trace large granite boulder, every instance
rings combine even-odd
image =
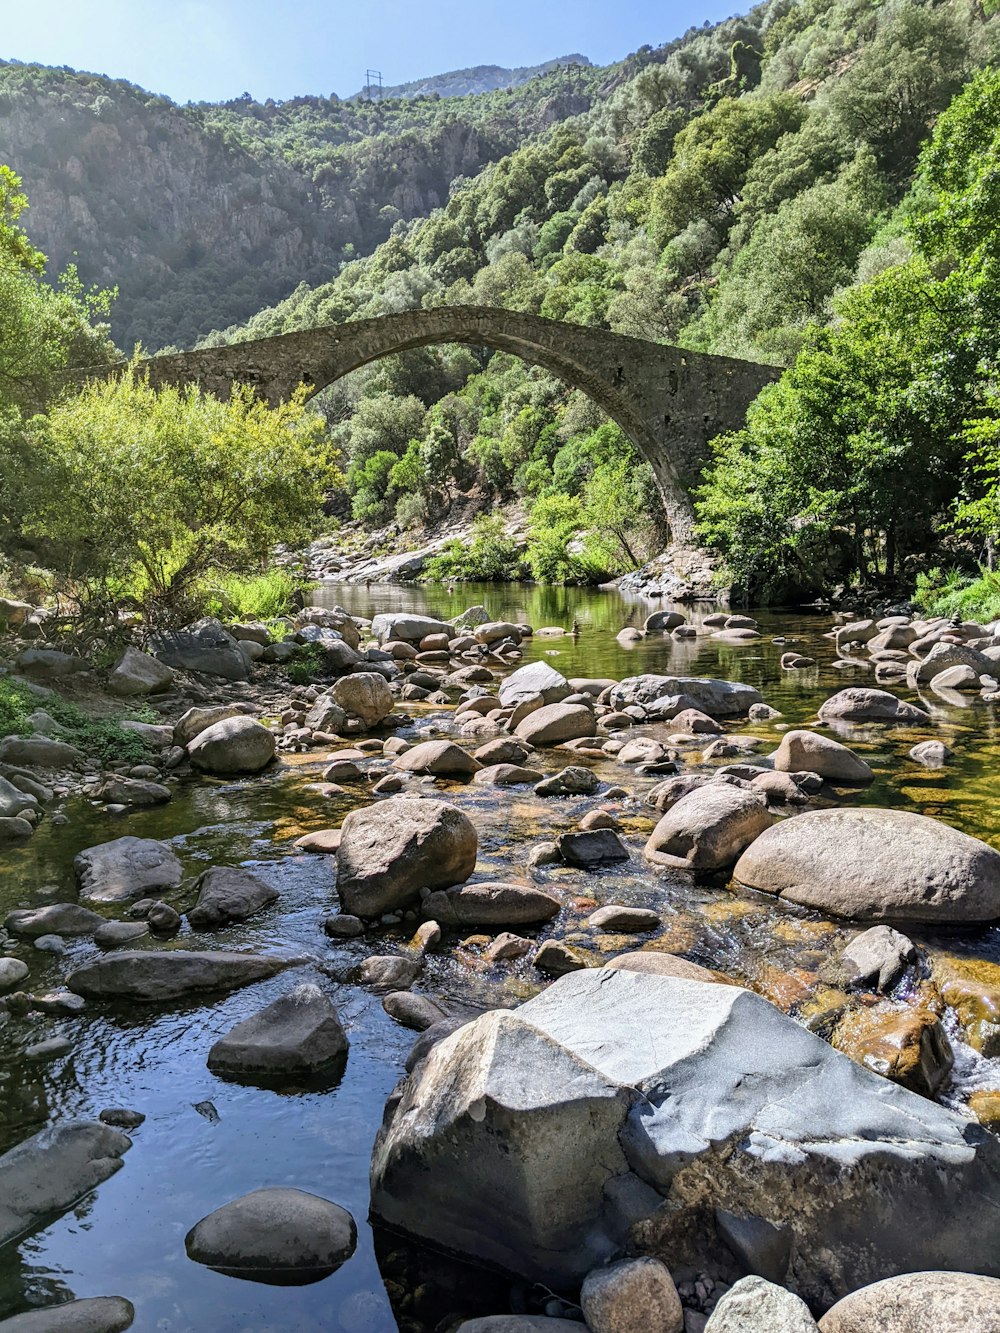
[[[444,633],[450,638],[454,637],[456,632],[454,626],[432,617],[406,613],[388,613],[375,616],[372,622],[372,632],[381,645],[388,641],[400,640],[416,644],[421,640],[431,634]]]
[[[348,1048],[348,1041],[335,1008],[327,996],[315,984],[304,983],[236,1026],[213,1044],[208,1055],[208,1067],[214,1072],[234,1077],[263,1076],[270,1078],[277,1076],[301,1077],[317,1074],[340,1063]]]
[[[780,1247],[783,1284],[820,1309],[862,1285],[913,1267],[972,1268],[1000,1275],[994,1225],[1000,1203],[1000,1141],[973,1122],[866,1071],[757,995],[736,987],[604,969],[586,969],[566,975],[517,1010],[489,1012],[437,1042],[412,1071],[389,1107],[372,1156],[373,1215],[406,1234],[550,1286],[571,1285],[624,1248],[668,1259],[673,1268],[729,1257],[734,1219],[743,1236],[766,1235],[773,1241],[744,1249],[766,1251],[770,1268]]]
[[[928,683],[947,669],[958,666],[967,666],[978,676],[994,677],[997,671],[997,663],[990,657],[964,644],[940,642],[934,644],[926,656],[908,664],[906,676],[907,685],[913,688]]]
[[[92,935],[106,922],[104,917],[75,903],[55,903],[32,909],[19,909],[9,913],[4,922],[5,929],[15,935],[30,938],[38,938],[47,934],[70,936]]]
[[[831,696],[821,705],[818,715],[822,721],[834,720],[851,723],[859,723],[871,721],[925,725],[931,722],[930,716],[923,709],[899,699],[888,691],[862,687],[848,687]]]
[[[123,697],[131,697],[151,694],[168,688],[174,677],[174,669],[150,655],[130,646],[124,652],[109,674],[107,685],[110,692]]]
[[[343,823],[337,857],[337,887],[343,912],[362,917],[375,917],[418,900],[421,890],[447,887],[463,883],[474,871],[479,842],[474,825],[461,810],[443,801],[399,796],[349,813]]]
[[[151,637],[150,645],[154,658],[172,668],[220,677],[232,681],[247,681],[250,675],[250,664],[246,655],[240,650],[237,640],[227,633],[216,619],[208,619],[183,631],[161,631]]]
[[[819,1321],[820,1333],[1000,1333],[1000,1280],[974,1273],[946,1271],[906,1272],[859,1289],[841,1299]]]
[[[71,744],[42,735],[21,736],[11,735],[0,740],[0,762],[16,766],[49,770],[77,769],[82,766],[84,759],[82,752]]]
[[[934,819],[910,812],[869,807],[852,809],[829,809],[796,815],[771,827],[749,846],[736,865],[733,876],[739,883],[808,907],[856,920],[871,921],[970,924],[1000,919],[1000,854],[987,844]]]
[[[832,783],[845,783],[851,785],[864,785],[872,782],[874,775],[870,767],[849,748],[830,738],[809,730],[793,730],[785,733],[777,749],[771,757],[775,770],[791,773],[812,772]]]
[[[356,1246],[356,1228],[351,1214],[338,1205],[316,1195],[288,1187],[261,1188],[226,1204],[197,1223],[184,1239],[188,1257],[228,1275],[280,1285],[303,1284],[324,1279],[350,1257]]]
[[[754,687],[738,682],[709,678],[679,678],[649,674],[623,679],[610,693],[610,703],[617,709],[633,704],[647,705],[669,697],[680,696],[684,701],[678,711],[692,707],[714,718],[738,716],[746,714],[751,706],[763,702],[760,694]]]
[[[85,998],[108,999],[122,998],[148,1002],[172,1001],[203,993],[225,992],[271,977],[295,964],[296,960],[220,951],[192,951],[178,950],[120,952],[109,955],[75,969],[66,979],[66,987]]]
[[[395,759],[392,765],[397,769],[413,773],[446,776],[469,776],[479,771],[481,766],[478,760],[453,742],[441,739],[425,741],[413,746]]]
[[[496,882],[487,882],[431,892],[421,904],[423,916],[442,925],[458,927],[488,927],[539,924],[552,919],[560,909],[560,901],[552,894],[533,885]]]
[[[817,1326],[808,1308],[800,1298],[782,1287],[753,1274],[737,1282],[718,1302],[705,1328],[704,1333],[817,1333]]]
[[[559,703],[573,692],[566,678],[545,662],[537,661],[521,666],[500,683],[498,693],[502,706],[511,706],[540,696],[544,704]]]
[[[394,699],[383,675],[373,671],[361,671],[344,676],[329,689],[329,697],[350,717],[357,718],[366,727],[376,726],[392,712]]]
[[[192,765],[196,768],[213,774],[225,775],[260,771],[273,759],[276,747],[275,735],[252,717],[239,715],[215,723],[203,730],[188,744],[187,749]]]
[[[149,896],[157,896],[180,885],[183,873],[181,863],[168,846],[155,840],[127,836],[83,850],[73,859],[82,901],[112,903]]]
[[[645,855],[653,863],[671,868],[704,872],[717,870],[733,864],[748,845],[774,823],[765,797],[762,793],[723,782],[710,782],[689,792],[670,807],[657,823],[646,844]]]
[[[46,1128],[0,1156],[0,1246],[28,1232],[69,1208],[122,1166],[122,1156],[132,1142],[121,1132],[98,1121],[69,1121]]]
[[[174,725],[173,734],[173,744],[186,747],[200,734],[214,724],[232,718],[246,715],[245,706],[230,704],[195,706],[185,711]]]

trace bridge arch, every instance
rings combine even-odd
[[[226,397],[234,383],[250,383],[272,404],[288,399],[302,381],[315,393],[374,360],[422,346],[454,342],[509,352],[556,375],[594,400],[623,430],[653,466],[675,542],[689,539],[692,526],[691,488],[697,481],[708,455],[708,441],[719,432],[740,427],[750,403],[762,387],[780,373],[774,366],[692,352],[598,329],[492,307],[453,306],[403,312],[218,347],[152,358],[143,364],[153,385],[195,383]]]

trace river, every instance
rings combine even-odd
[[[447,1265],[413,1269],[420,1257],[368,1227],[368,1164],[372,1140],[415,1035],[388,1019],[378,998],[342,979],[362,957],[406,943],[404,935],[369,941],[327,941],[320,924],[336,904],[327,858],[299,854],[291,844],[303,832],[339,824],[349,809],[369,799],[362,788],[332,800],[318,789],[325,756],[294,756],[259,778],[185,782],[167,806],[117,818],[83,801],[67,807],[69,825],[44,823],[29,844],[0,856],[0,913],[73,897],[72,858],[80,849],[127,833],[169,841],[192,876],[212,863],[244,865],[273,883],[282,893],[277,907],[204,940],[185,929],[174,943],[184,947],[287,949],[314,955],[351,1038],[346,1070],[334,1085],[273,1091],[221,1081],[207,1071],[206,1052],[217,1037],[315,970],[296,971],[217,1000],[168,1011],[92,1005],[78,1018],[42,1016],[0,1026],[0,1152],[51,1121],[122,1105],[146,1115],[120,1170],[77,1208],[20,1243],[0,1249],[0,1315],[72,1296],[124,1295],[135,1304],[137,1331],[264,1333],[322,1329],[337,1333],[429,1332],[450,1309],[475,1313],[475,1299]],[[784,728],[812,720],[821,701],[848,683],[872,684],[870,673],[835,669],[828,613],[760,611],[763,638],[745,645],[653,638],[626,649],[614,637],[624,624],[641,624],[651,603],[596,590],[498,586],[424,587],[332,585],[313,600],[364,615],[405,608],[450,617],[480,602],[498,619],[580,628],[577,637],[529,639],[524,660],[541,656],[566,676],[622,677],[647,671],[725,677],[755,684],[782,717],[738,728],[775,744]],[[570,895],[559,935],[591,948],[581,926],[594,900],[655,904],[666,920],[657,945],[735,974],[780,1001],[841,937],[841,927],[802,909],[780,907],[755,895],[694,886],[681,875],[652,870],[638,857],[597,877],[559,869],[550,882]],[[876,781],[851,801],[902,807],[935,816],[1000,847],[995,775],[1000,746],[995,710],[975,696],[947,705],[930,697],[933,729],[853,728],[849,743],[875,768]],[[248,1190],[281,1183],[314,1191],[350,1209],[359,1226],[358,1251],[336,1274],[309,1287],[272,1287],[220,1275],[187,1259],[183,1236],[204,1215]],[[480,830],[479,877],[522,876],[526,848],[579,819],[587,800],[543,800],[528,788],[498,789],[441,782],[442,792],[472,814]],[[490,973],[470,949],[433,957],[417,988],[465,1002],[513,1005],[541,983],[526,963]],[[95,954],[91,940],[70,940],[61,960],[20,945],[13,951],[31,964],[31,990],[55,986],[68,966]],[[946,938],[918,937],[930,946],[1000,962],[1000,928]],[[941,770],[924,770],[906,757],[910,747],[932,734],[956,751],[955,763]],[[23,1046],[59,1033],[72,1039],[71,1053],[50,1063],[30,1063]],[[417,705],[406,738],[432,727],[452,734],[451,710]],[[627,807],[623,827],[637,849],[653,815],[639,800]],[[957,1074],[1000,1086],[1000,1071],[963,1055]],[[791,646],[819,660],[807,671],[781,671],[779,658]],[[606,781],[648,788],[610,761],[597,769]]]

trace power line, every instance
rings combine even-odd
[[[366,69],[366,96],[369,101],[373,100],[373,90],[377,92],[377,100],[381,100],[383,87],[382,76],[382,72],[378,70]]]

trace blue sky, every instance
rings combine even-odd
[[[657,45],[706,20],[713,22],[735,11],[732,5],[713,0],[488,0],[218,0],[37,0],[17,5],[8,0],[0,27],[0,58],[70,66],[123,78],[178,100],[224,100],[248,91],[259,100],[286,98],[300,93],[352,95],[363,84],[366,67],[380,68],[388,85],[477,64],[529,65],[576,51],[603,65],[645,44]]]

